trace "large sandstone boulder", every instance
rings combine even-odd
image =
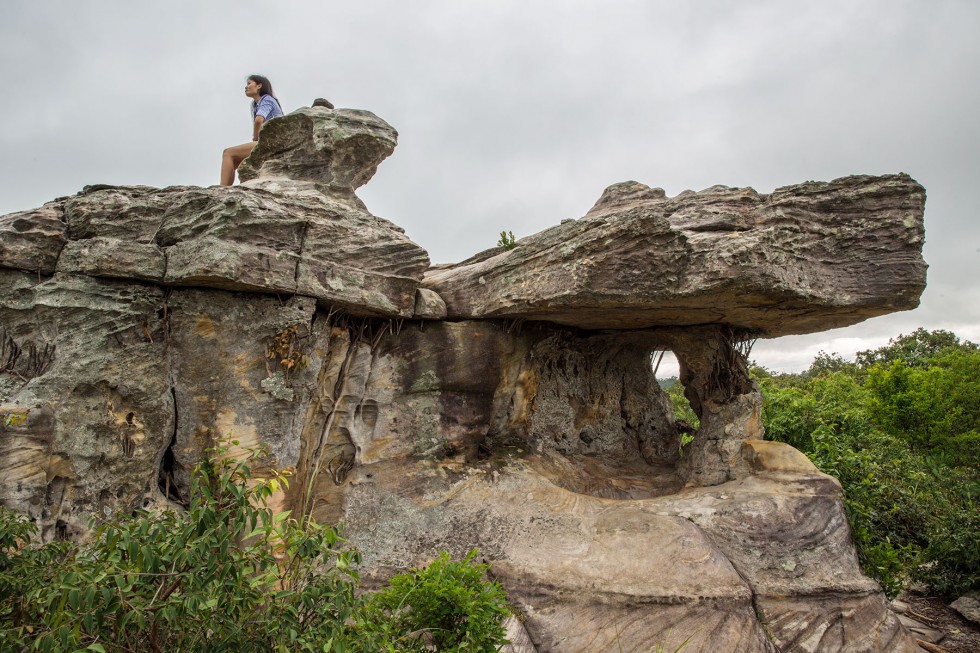
[[[164,286],[188,286],[302,295],[353,314],[386,317],[413,317],[419,281],[428,265],[427,253],[406,237],[400,227],[370,214],[352,190],[369,179],[382,159],[393,151],[397,133],[369,112],[347,111],[353,118],[342,120],[346,113],[313,108],[303,121],[282,119],[269,124],[282,159],[315,157],[294,168],[305,171],[328,165],[330,172],[325,184],[278,178],[256,180],[250,187],[170,187],[166,188],[90,186],[77,195],[52,202],[38,209],[0,217],[0,267],[50,274],[54,272],[151,282]],[[286,165],[268,156],[264,138],[255,152],[275,170]],[[362,129],[358,132],[350,124],[355,117]],[[315,125],[315,137],[306,130]]]
[[[713,187],[699,193],[687,192],[670,199],[662,191],[631,182],[610,186],[587,215],[523,239],[512,250],[490,250],[459,264],[433,268],[424,283],[444,297],[450,319],[507,318],[548,321],[589,329],[622,329],[722,323],[770,336],[812,332],[849,325],[877,315],[914,308],[925,285],[926,266],[922,260],[924,189],[906,174],[880,177],[850,176],[827,183],[808,182],[762,195],[749,188]]]
[[[723,187],[672,198],[636,183],[611,187],[588,216],[454,266],[429,270],[427,255],[396,226],[369,213],[354,193],[395,145],[395,130],[368,112],[315,108],[269,122],[236,188],[94,186],[36,209],[0,217],[0,455],[0,502],[35,519],[44,539],[85,537],[91,516],[187,502],[190,468],[219,437],[267,449],[257,464],[290,470],[294,477],[275,507],[344,523],[346,536],[364,551],[364,576],[374,583],[397,569],[427,562],[442,548],[460,554],[479,547],[522,618],[520,651],[650,651],[663,644],[692,651],[916,651],[875,584],[860,574],[837,483],[788,446],[762,440],[761,393],[746,371],[745,344],[758,335],[823,329],[914,305],[922,286],[922,189],[906,176],[852,178],[779,190],[768,196]],[[689,426],[678,421],[652,370],[651,357],[667,349],[677,354],[686,395],[701,421],[692,443],[680,448]]]
[[[369,181],[382,161],[392,154],[397,142],[397,132],[388,124],[370,112],[361,110],[314,107],[299,109],[266,125],[257,146],[239,168],[239,177],[243,182],[255,179],[283,179],[314,182],[327,192],[349,194]]]

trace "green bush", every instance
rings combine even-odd
[[[886,347],[859,354],[857,363],[848,363],[835,355],[822,355],[806,374],[774,376],[759,368],[751,370],[765,396],[763,419],[768,438],[787,442],[807,454],[819,469],[840,479],[844,490],[844,502],[863,570],[878,581],[889,596],[893,596],[912,580],[923,580],[936,592],[949,597],[980,587],[980,545],[976,536],[978,521],[975,508],[980,491],[980,437],[980,353],[972,343],[962,342],[950,333],[919,330],[911,336],[901,336]]]
[[[427,651],[434,650],[447,652],[494,651],[506,634],[500,622],[508,615],[504,590],[498,583],[483,581],[490,566],[474,563],[479,553],[474,549],[462,561],[454,562],[444,552],[428,567],[392,577],[389,588],[372,596],[368,606],[377,617],[376,621],[390,623],[393,632],[409,633],[399,641],[406,651]]]
[[[248,458],[236,461],[219,449],[194,469],[188,510],[116,518],[97,526],[91,541],[80,546],[65,542],[26,547],[35,526],[5,510],[0,514],[0,649],[57,652],[78,651],[314,651],[321,653],[399,651],[410,636],[399,625],[377,620],[378,613],[357,593],[359,556],[333,528],[272,511],[266,501],[286,480],[278,474],[266,479],[252,479]],[[468,615],[468,631],[487,633],[483,648],[458,649],[494,651],[505,641],[498,623],[507,606],[498,585],[481,581],[485,567],[471,565],[469,558],[458,566],[475,570],[466,577],[465,591],[483,588],[494,595],[498,610],[479,610]],[[419,614],[418,627],[433,630],[443,628],[443,622],[428,622]],[[444,579],[446,591],[457,590],[455,577]],[[416,600],[427,601],[428,586],[416,591]],[[440,557],[434,564],[443,568],[447,561]]]
[[[925,454],[942,458],[947,464],[977,468],[980,464],[980,385],[980,351],[945,350],[931,359],[929,365],[913,367],[898,359],[885,366],[875,365],[869,370],[866,384],[870,393],[870,408],[879,427],[889,432],[904,434],[915,448]]]
[[[931,364],[932,359],[941,353],[955,350],[966,352],[978,350],[978,345],[969,341],[961,341],[954,333],[943,330],[927,331],[923,327],[907,335],[901,334],[895,338],[891,339],[887,345],[874,350],[859,351],[856,356],[856,366],[867,369],[875,365],[881,365],[886,367],[895,361],[900,361],[911,367],[927,366]]]

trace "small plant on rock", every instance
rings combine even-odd
[[[516,241],[512,231],[501,231],[499,240],[498,238],[497,246],[509,250],[516,247]]]

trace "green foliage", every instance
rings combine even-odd
[[[275,513],[266,502],[287,480],[278,474],[266,479],[252,478],[248,458],[234,460],[221,448],[195,468],[188,510],[120,517],[98,525],[90,542],[77,546],[67,542],[25,547],[27,539],[36,533],[32,524],[0,510],[0,649],[50,652],[91,651],[315,651],[319,653],[398,651],[407,633],[371,617],[376,615],[357,594],[359,554],[348,546],[335,529],[307,519],[298,522],[287,512]],[[473,628],[486,633],[499,626],[497,613],[472,614]],[[419,620],[424,628],[442,627]],[[425,597],[429,588],[419,588],[418,596]]]
[[[825,373],[840,372],[849,372],[853,373],[857,368],[856,364],[848,361],[836,353],[829,354],[821,350],[816,356],[812,364],[805,374],[808,377],[815,377]]]
[[[512,231],[501,231],[497,244],[497,246],[509,250],[516,247],[516,241]]]
[[[673,382],[667,389],[667,393],[671,401],[673,408],[675,420],[682,420],[691,426],[695,431],[699,426],[699,418],[692,408],[690,403],[684,394],[684,385],[678,382]]]
[[[889,344],[874,350],[866,350],[857,353],[856,360],[857,367],[868,368],[876,364],[887,366],[897,360],[913,367],[928,365],[933,357],[946,350],[977,351],[979,346],[969,341],[961,341],[954,333],[943,330],[927,331],[922,327],[908,335],[900,334],[897,338],[890,339]]]
[[[376,621],[387,621],[394,632],[403,634],[399,639],[400,651],[443,651],[448,652],[495,651],[506,635],[501,622],[509,613],[503,588],[494,581],[483,581],[490,566],[474,563],[479,553],[474,549],[462,561],[453,562],[447,553],[443,553],[425,569],[414,569],[409,573],[397,575],[391,579],[389,588],[372,596],[368,607],[381,617]]]
[[[980,351],[947,349],[929,359],[928,365],[921,363],[914,367],[901,360],[894,360],[888,366],[876,365],[869,370],[866,385],[871,394],[870,408],[879,427],[889,432],[906,434],[915,448],[925,454],[937,457],[954,466],[980,466]]]
[[[927,563],[916,568],[912,575],[914,579],[925,583],[944,596],[958,596],[968,589],[976,589],[980,584],[978,573],[980,566],[980,508],[977,504],[977,493],[974,485],[972,497],[958,502],[954,499],[946,509],[951,518],[939,521],[931,534],[931,538],[922,556]]]
[[[964,343],[948,332],[919,331],[892,341],[892,346],[866,353],[855,365],[825,354],[803,375],[772,375],[758,368],[751,370],[766,398],[762,417],[769,438],[786,442],[806,453],[821,470],[837,477],[844,487],[846,509],[864,572],[878,580],[888,595],[893,596],[912,579],[926,582],[936,592],[949,596],[980,588],[980,543],[977,538],[978,520],[975,509],[980,491],[980,459],[978,453],[980,418],[980,353],[972,343]]]
[[[694,411],[684,393],[684,386],[673,377],[671,383],[665,387],[672,404],[674,416],[681,430],[679,448],[679,453],[683,457],[685,447],[694,441],[696,432],[700,425],[699,417]]]
[[[28,520],[9,511],[1,511],[0,516],[0,574],[7,572],[11,565],[16,559],[20,550],[30,542],[32,536],[36,535],[36,526]]]

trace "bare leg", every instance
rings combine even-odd
[[[221,185],[228,186],[233,185],[235,172],[241,163],[249,154],[257,143],[255,141],[230,147],[223,151],[221,171]]]

